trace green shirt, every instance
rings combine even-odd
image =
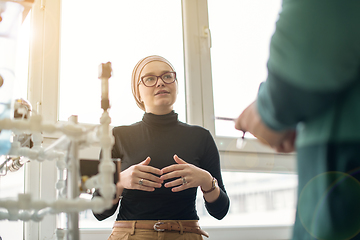
[[[349,239],[360,239],[360,120],[360,0],[345,1],[335,0],[284,0],[282,11],[276,25],[276,30],[271,41],[267,80],[261,85],[258,95],[257,105],[260,116],[267,126],[274,130],[297,129],[297,138],[298,196],[296,218],[293,233],[293,240],[322,239],[330,240]]]

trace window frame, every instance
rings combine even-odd
[[[291,173],[296,173],[296,165],[295,154],[279,154],[261,144],[255,139],[246,139],[247,143],[244,149],[236,149],[236,138],[226,137],[216,137],[215,132],[215,127],[211,69],[211,56],[210,52],[211,42],[207,6],[207,0],[182,0],[185,81],[186,107],[187,123],[203,126],[211,132],[219,149],[222,169],[233,171]],[[34,109],[42,116],[43,122],[57,122],[58,101],[60,42],[60,32],[61,0],[53,0],[51,1],[35,1],[31,12],[33,33],[30,48],[29,75],[28,98]],[[26,191],[34,193],[36,197],[54,199],[56,194],[54,189],[56,172],[55,163],[42,163],[31,164],[26,171]],[[35,223],[31,221],[25,223],[24,231],[25,239],[41,239],[54,236],[55,216],[48,216],[46,221]],[[60,137],[61,133],[51,134],[44,133],[44,142],[50,143]],[[80,158],[94,159],[93,153],[98,149],[93,147],[93,151],[80,151]],[[286,232],[287,237],[280,239],[289,239],[292,226],[277,226],[269,230],[279,228]],[[239,232],[248,231],[243,226],[232,231],[238,238]],[[255,239],[267,239],[267,230]],[[254,164],[250,170],[248,166],[249,157]],[[209,229],[210,231],[220,232],[224,229]],[[254,227],[254,232],[264,228]],[[44,171],[48,168],[53,168],[55,171]],[[40,181],[43,179],[52,179],[52,181]],[[275,166],[282,170],[274,171]],[[81,230],[85,235],[87,230]]]
[[[219,150],[222,161],[222,170],[227,165],[240,167],[237,169],[231,169],[242,171],[246,170],[238,164],[242,157],[250,155],[257,155],[258,160],[264,160],[266,167],[262,164],[254,166],[253,171],[261,171],[271,172],[273,165],[266,159],[274,159],[275,163],[280,164],[283,168],[285,173],[296,173],[295,154],[281,154],[260,143],[257,139],[245,139],[246,143],[243,149],[238,149],[236,146],[237,139],[232,137],[220,137],[215,135],[214,104],[212,86],[211,63],[211,56],[210,52],[211,44],[211,35],[209,29],[208,13],[207,8],[207,0],[182,0],[183,6],[184,47],[185,71],[186,104],[187,108],[187,123],[194,124],[202,126],[208,129],[213,136]]]

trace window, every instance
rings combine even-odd
[[[266,80],[267,74],[267,70],[266,66],[269,54],[270,39],[275,29],[275,23],[281,8],[281,0],[225,0],[221,1],[213,0],[208,0],[209,22],[209,26],[211,30],[211,38],[212,42],[211,55],[215,117],[221,117],[236,118],[251,102],[255,100],[260,83]],[[238,137],[242,134],[234,129],[234,123],[230,121],[220,120],[215,120],[215,132],[217,136]]]
[[[28,76],[29,72],[29,44],[31,36],[30,19],[31,14],[31,10],[30,10],[23,22],[20,29],[19,33],[17,46],[16,57],[15,73],[16,77],[14,87],[15,91],[14,92],[14,98],[20,98],[27,99]]]
[[[13,54],[16,53],[14,61],[14,68],[15,76],[13,84],[13,92],[9,91],[9,100],[14,100],[17,98],[27,99],[28,62],[29,56],[30,23],[29,13],[21,25],[21,26],[18,32],[17,41],[16,45],[14,45],[14,52],[8,51]],[[24,192],[24,179],[25,175],[24,171],[25,167],[20,168],[19,170],[14,172],[8,171],[2,171],[6,169],[6,167],[0,168],[0,199],[7,199],[16,200],[19,194]],[[1,220],[0,229],[0,239],[23,239],[23,221],[17,221]],[[5,160],[4,156],[0,156],[0,164]],[[6,53],[4,57],[7,57]]]
[[[222,174],[225,187],[230,198],[230,208],[228,214],[220,221],[209,215],[205,207],[203,196],[199,188],[198,190],[196,204],[198,216],[200,217],[200,225],[203,227],[230,227],[267,226],[282,226],[293,225],[295,218],[296,201],[297,191],[297,176],[293,174],[255,173],[237,172],[223,171]],[[118,212],[109,218],[100,222],[95,218],[90,209],[80,213],[80,228],[85,229],[107,229],[112,227]],[[83,198],[92,198],[87,194],[83,194]]]
[[[130,78],[133,67],[142,58],[151,54],[162,55],[175,65],[179,81],[179,95],[175,109],[179,114],[180,120],[206,127],[212,132],[220,151],[225,186],[231,198],[230,212],[221,222],[209,217],[203,208],[202,195],[198,195],[198,209],[202,226],[235,225],[233,219],[242,219],[242,216],[268,216],[275,217],[282,211],[287,213],[286,218],[281,219],[276,223],[290,226],[293,222],[293,218],[296,195],[294,190],[296,186],[295,163],[293,155],[278,155],[257,145],[247,144],[247,149],[236,149],[236,139],[242,134],[234,130],[231,122],[214,120],[214,116],[235,118],[255,98],[259,83],[266,79],[266,65],[269,42],[280,7],[280,0],[274,0],[269,2],[257,0],[253,1],[235,0],[216,1],[212,0],[152,0],[118,1],[110,0],[91,2],[83,0],[56,0],[46,1],[45,11],[36,15],[43,29],[36,44],[44,40],[42,52],[36,55],[42,61],[31,61],[39,64],[33,66],[30,100],[32,104],[41,104],[43,119],[64,122],[71,114],[78,115],[81,123],[98,124],[101,113],[100,104],[100,82],[97,78],[97,68],[100,63],[111,61],[113,68],[113,76],[110,80],[110,97],[112,125],[130,124],[140,120],[143,113],[135,104],[130,89]],[[107,223],[95,221],[91,211],[80,213],[80,227],[85,229],[94,227],[111,229],[112,223],[110,218]],[[79,156],[89,159],[97,159],[99,150],[83,151],[86,156]],[[205,31],[209,26],[213,39],[210,57],[209,39]],[[54,183],[49,181],[39,190],[44,192],[53,188]],[[245,57],[245,50],[242,45],[252,49],[249,57]],[[241,91],[248,92],[249,96],[242,95],[235,83],[241,84]],[[239,221],[238,228],[243,227],[247,223]],[[266,190],[260,188],[266,184],[272,185]],[[250,70],[242,68],[244,61]],[[109,230],[105,235],[97,238],[108,238]],[[252,220],[253,227],[258,227],[257,222]],[[253,41],[244,38],[253,35]],[[53,136],[47,136],[47,140],[53,140]],[[244,193],[243,188],[252,190]],[[43,22],[47,17],[53,20]],[[261,31],[253,33],[259,27]],[[143,16],[147,21],[140,21]],[[265,18],[265,22],[257,23]],[[249,17],[245,12],[251,12]],[[164,41],[171,37],[171,41]]]
[[[179,119],[185,121],[185,97],[184,80],[182,30],[181,1],[156,0],[152,1],[145,0],[123,1],[102,0],[89,2],[85,0],[62,0],[61,5],[61,30],[59,96],[59,121],[66,121],[70,115],[78,115],[79,122],[85,123],[98,124],[102,111],[100,107],[101,93],[101,81],[97,78],[99,63],[112,62],[113,74],[109,81],[109,93],[111,108],[109,113],[112,120],[112,125],[118,125],[131,124],[141,120],[143,113],[137,106],[131,92],[131,77],[132,71],[138,61],[144,57],[151,55],[159,55],[164,57],[172,63],[177,73],[179,88],[178,98],[174,109],[179,115]]]
[[[15,172],[9,172],[4,176],[0,176],[0,193],[1,199],[9,199],[16,200],[19,193],[24,193],[24,168],[22,168]],[[23,239],[23,224],[21,221],[17,221],[1,220],[0,229],[0,239]]]
[[[70,115],[78,115],[80,123],[98,124],[102,111],[100,107],[101,93],[100,88],[101,82],[98,78],[98,65],[108,61],[112,62],[113,74],[109,81],[109,93],[111,108],[109,113],[112,120],[112,125],[120,125],[131,124],[141,120],[143,113],[137,106],[131,92],[131,76],[133,68],[140,59],[149,55],[159,55],[164,57],[172,63],[177,73],[179,92],[177,101],[174,109],[179,115],[180,121],[185,121],[185,97],[184,80],[182,30],[181,1],[156,0],[152,1],[145,0],[121,1],[101,0],[91,4],[83,0],[61,0],[61,7],[60,71],[59,88],[59,121],[66,121]],[[116,214],[104,221],[99,222],[93,215],[90,209],[80,214],[80,228],[111,228],[116,218]],[[86,11],[82,11],[84,5],[87,5]]]
[[[222,174],[225,187],[230,198],[230,208],[228,214],[220,221],[216,220],[208,214],[203,203],[202,193],[198,191],[197,205],[197,209],[200,220],[201,226],[214,227],[219,227],[260,226],[273,226],[292,225],[295,219],[295,215],[297,190],[297,176],[293,174],[255,173],[236,172],[223,171]]]

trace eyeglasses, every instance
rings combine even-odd
[[[159,76],[153,75],[142,76],[138,83],[139,86],[140,82],[141,82],[147,87],[152,87],[156,85],[158,81],[158,80],[160,77],[165,84],[169,84],[173,83],[176,79],[176,72],[167,72]]]

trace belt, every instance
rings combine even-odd
[[[150,223],[149,222],[149,221],[144,222],[140,221],[117,221],[113,224],[115,228],[125,228],[146,229],[150,229],[161,232],[166,230],[167,231],[174,231],[187,232],[200,234],[206,236],[207,238],[209,237],[208,233],[201,229],[197,221],[193,221],[189,222],[185,221],[154,221],[154,224]]]

